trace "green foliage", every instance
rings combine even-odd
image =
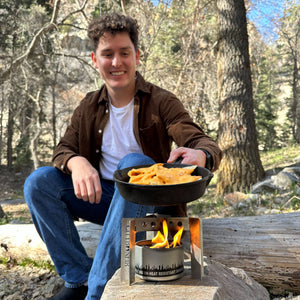
[[[256,116],[256,124],[258,139],[259,146],[261,150],[269,150],[276,149],[280,143],[279,138],[276,131],[277,119],[277,113],[279,106],[277,98],[279,91],[276,84],[276,71],[273,67],[274,63],[274,53],[272,48],[268,48],[262,56],[258,68],[258,74],[255,74],[258,83],[256,89],[256,93],[254,96],[254,108]]]
[[[36,261],[29,258],[23,258],[22,261],[17,264],[24,267],[26,266],[30,266],[39,268],[48,269],[52,271],[55,271],[55,267],[54,266],[51,262],[47,261]]]
[[[9,261],[9,259],[5,257],[0,257],[0,264],[2,264],[6,265]]]
[[[300,199],[299,197],[296,197],[292,200],[291,205],[293,210],[300,210]]]
[[[293,136],[296,142],[300,143],[300,94],[299,81],[300,59],[300,22],[299,24],[300,16],[300,5],[297,1],[287,0],[285,2],[285,8],[283,16],[279,21],[279,38],[277,44],[277,49],[281,57],[283,73],[285,80],[285,85],[290,87],[289,94],[286,98],[286,102],[289,108],[288,117]]]
[[[4,218],[0,218],[0,225],[4,225],[8,223],[8,221],[7,217],[2,217]]]
[[[36,261],[29,258],[24,258],[19,262],[13,262],[20,266],[25,267],[27,266],[40,268],[45,269],[47,269],[51,271],[55,271],[55,268],[52,262],[48,261]],[[5,257],[0,257],[0,264],[6,265],[10,263],[10,259]]]

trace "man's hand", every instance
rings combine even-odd
[[[87,159],[81,156],[75,156],[68,161],[67,166],[71,172],[73,181],[74,191],[77,198],[82,199],[91,203],[100,203],[101,196],[102,192],[99,175],[97,171],[90,163]]]
[[[183,158],[182,163],[185,164],[197,165],[201,167],[205,167],[206,161],[206,155],[202,150],[198,150],[182,147],[180,147],[176,149],[172,151],[171,150],[170,156],[167,162],[168,163],[173,163],[178,157],[182,157]]]

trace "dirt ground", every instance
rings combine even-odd
[[[27,177],[31,172],[31,168],[24,168],[21,170],[11,169],[13,170],[8,170],[8,168],[4,166],[0,166],[0,201],[6,200],[13,199],[23,198],[23,190],[24,182]]]

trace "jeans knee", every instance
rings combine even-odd
[[[130,153],[123,157],[120,161],[117,168],[120,169],[121,169],[138,165],[151,164],[155,163],[154,160],[147,156],[143,154],[137,153]]]
[[[50,173],[54,171],[54,167],[40,167],[31,173],[26,179],[24,185],[24,195],[26,202],[30,199],[32,199],[32,195],[38,190],[42,189],[42,187],[48,184],[49,184],[48,178]]]

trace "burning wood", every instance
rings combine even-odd
[[[169,244],[168,237],[168,226],[166,220],[163,220],[163,234],[159,231],[158,230],[157,234],[152,240],[153,245],[149,248],[169,248],[173,246],[174,249],[177,245],[181,245],[180,244],[182,233],[184,228],[182,226],[175,235],[171,244]]]

